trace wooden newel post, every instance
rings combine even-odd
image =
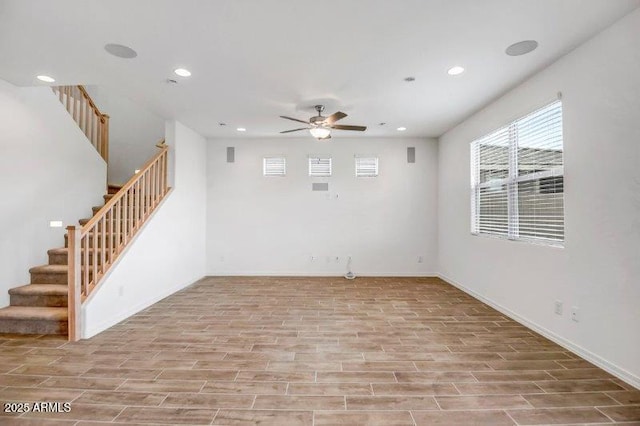
[[[81,254],[80,247],[81,231],[75,226],[67,226],[68,238],[68,337],[69,341],[78,341],[81,337],[80,319],[81,301],[80,285],[81,275]]]

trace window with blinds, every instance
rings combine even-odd
[[[355,171],[356,177],[378,177],[378,157],[355,157]]]
[[[263,160],[263,172],[264,176],[286,176],[286,159],[283,157],[264,157]]]
[[[471,226],[473,234],[488,234],[516,240],[528,240],[556,244],[564,242],[564,184],[563,159],[562,103],[558,100],[515,121],[471,143]]]
[[[309,157],[308,161],[309,163],[309,176],[316,177],[330,177],[332,174],[332,161],[331,157]]]

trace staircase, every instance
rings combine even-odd
[[[34,267],[29,270],[31,279],[29,284],[10,289],[10,306],[0,309],[0,333],[35,334],[51,334],[66,335],[68,331],[68,238],[65,234],[65,246],[48,250],[49,264]],[[108,192],[104,197],[106,203],[118,192],[121,186],[109,185]],[[79,220],[80,225],[86,224],[91,219],[89,218]],[[93,207],[94,216],[102,207]],[[88,256],[92,257],[91,251]]]
[[[31,277],[30,284],[10,289],[10,306],[0,309],[0,333],[39,334],[53,334],[68,335],[69,340],[75,341],[81,338],[82,327],[80,313],[82,304],[90,294],[98,288],[107,273],[170,191],[168,184],[168,147],[163,140],[156,145],[160,150],[122,186],[109,185],[104,206],[93,207],[93,217],[79,220],[80,226],[68,226],[63,247],[48,250],[49,264],[34,267],[29,270]],[[62,86],[52,88],[60,101],[107,164],[109,157],[109,116],[101,113],[82,86]]]

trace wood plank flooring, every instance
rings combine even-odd
[[[0,402],[71,402],[71,411],[64,413],[48,412],[0,413],[1,425],[197,424],[230,425],[477,425],[640,424],[640,392],[444,282],[431,278],[308,278],[206,278],[91,339],[70,344],[60,337],[0,335]]]

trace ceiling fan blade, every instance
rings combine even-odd
[[[299,131],[303,130],[307,130],[310,128],[297,128],[299,129],[295,129],[279,132],[282,133],[287,133]]]
[[[324,120],[325,123],[331,125],[339,120],[340,120],[347,116],[348,115],[344,113],[339,111],[331,115]]]
[[[331,128],[341,130],[363,131],[366,131],[366,126],[345,125],[332,125]]]
[[[282,118],[298,122],[307,124],[311,124],[307,121],[305,121],[290,117],[284,116],[279,116]]]

